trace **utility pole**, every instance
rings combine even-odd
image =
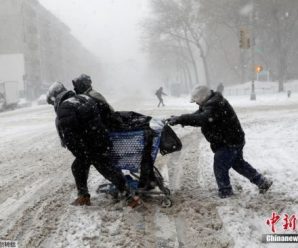
[[[251,51],[251,77],[252,81],[251,88],[250,100],[256,100],[255,85],[255,36],[254,32],[255,22],[255,4],[254,0],[251,0],[252,7],[251,16],[251,38],[250,36],[251,42],[251,47],[250,45]]]

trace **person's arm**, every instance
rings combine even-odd
[[[55,123],[57,132],[59,136],[61,144],[62,147],[66,147],[64,139],[63,133],[60,126],[58,122],[58,120],[56,117]]]
[[[113,108],[99,92],[92,90],[89,93],[90,97],[91,97],[96,101],[99,108],[100,114],[102,119],[105,123],[107,126],[112,120],[115,112]]]
[[[90,97],[95,98],[100,105],[104,106],[104,108],[108,110],[110,113],[114,112],[114,109],[113,108],[107,101],[99,92],[92,90],[89,92],[90,96]]]
[[[214,121],[217,118],[211,106],[206,106],[208,107],[204,107],[203,111],[201,111],[199,110],[194,113],[190,114],[184,114],[180,116],[175,117],[171,117],[173,121],[169,120],[170,125],[175,125],[180,124],[183,126],[194,126],[196,127],[201,126],[206,123]]]
[[[180,116],[177,121],[178,123],[184,126],[188,125],[189,126],[201,126],[208,121],[208,119],[212,118],[212,109],[210,108],[206,108],[202,111],[196,111],[195,113],[191,114],[185,114]]]

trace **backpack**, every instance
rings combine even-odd
[[[182,145],[181,141],[176,134],[169,125],[165,125],[162,130],[161,134],[160,145],[160,152],[163,156],[164,155],[175,152],[175,151],[179,151],[182,149]]]
[[[139,113],[131,111],[118,111],[114,112],[112,117],[113,121],[110,126],[111,127],[110,129],[114,131],[131,131],[144,130],[149,128],[150,126],[150,121],[152,117],[150,116],[143,115]]]

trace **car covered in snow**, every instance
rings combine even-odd
[[[47,104],[46,98],[46,94],[42,94],[37,100],[37,104],[39,105],[43,105]]]

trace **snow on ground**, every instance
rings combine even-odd
[[[284,94],[264,95],[257,95],[257,101],[249,101],[249,96],[227,96],[236,110],[244,128],[247,142],[244,151],[244,157],[257,169],[275,181],[272,189],[264,196],[260,196],[256,187],[243,177],[231,171],[231,179],[236,195],[229,199],[219,199],[212,167],[213,155],[199,128],[174,126],[183,143],[183,151],[164,156],[157,156],[156,165],[164,174],[172,193],[173,207],[168,209],[161,208],[159,198],[144,199],[144,205],[137,209],[129,209],[121,203],[116,203],[102,194],[96,194],[96,187],[105,180],[93,168],[90,172],[89,183],[93,206],[87,207],[75,207],[68,204],[76,197],[76,191],[70,167],[73,157],[69,152],[61,147],[55,130],[53,109],[48,106],[39,106],[7,112],[0,114],[0,176],[0,240],[17,240],[20,247],[99,247],[103,248],[116,247],[259,247],[298,247],[294,244],[265,244],[261,242],[262,234],[272,233],[270,227],[266,225],[266,221],[274,211],[282,215],[286,213],[298,215],[298,169],[297,165],[298,157],[297,151],[298,145],[298,94],[294,92],[289,100]],[[166,107],[156,108],[156,99],[118,99],[112,102],[116,109],[132,110],[162,118],[174,115],[196,111],[196,105],[188,103],[190,99],[186,96],[179,98],[165,97]],[[278,233],[293,233],[283,230],[281,220],[277,225]]]

